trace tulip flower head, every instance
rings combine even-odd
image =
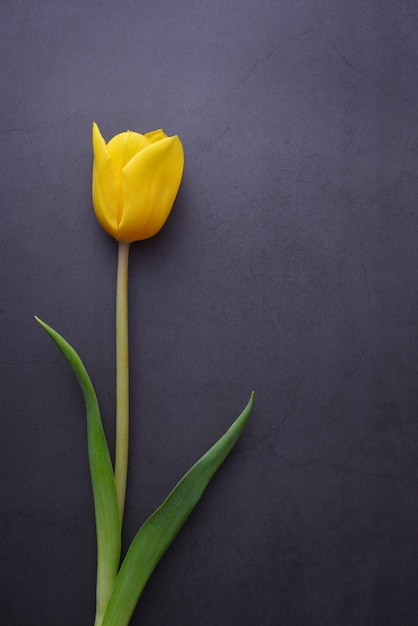
[[[183,147],[178,136],[168,137],[161,129],[149,132],[144,135],[130,131],[124,132],[115,136],[106,144],[96,123],[93,123],[93,146],[94,158],[92,192],[95,214],[102,227],[117,240],[129,243],[151,237],[159,231],[166,221],[171,210],[179,188],[182,176],[184,163]]]

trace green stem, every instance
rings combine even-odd
[[[129,243],[120,241],[118,251],[117,288],[116,293],[116,442],[115,465],[115,479],[120,525],[122,525],[124,510],[127,477],[129,432],[129,364],[128,341],[128,275]]]

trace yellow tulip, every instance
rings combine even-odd
[[[144,135],[130,131],[124,132],[115,136],[106,144],[96,123],[93,123],[93,146],[94,158],[92,192],[95,214],[102,227],[117,240],[129,243],[151,237],[159,231],[167,220],[177,194],[182,177],[184,161],[183,147],[178,136],[168,137],[161,129],[150,132]]]

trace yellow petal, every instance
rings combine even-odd
[[[151,131],[145,134],[145,137],[152,143],[154,143],[163,139],[167,138],[167,136],[162,129],[158,129],[158,130]]]
[[[181,181],[184,163],[183,147],[179,138],[175,136],[162,138],[140,152],[124,167],[122,172],[124,184],[124,206],[123,213],[119,226],[119,233],[122,240],[130,242],[148,238],[156,234],[164,224],[172,208]]]
[[[126,164],[139,152],[150,145],[150,141],[144,135],[131,131],[127,131],[114,136],[107,145],[110,154],[117,170],[121,171]]]
[[[119,203],[121,192],[121,173],[117,172],[105,142],[96,123],[94,123],[92,128],[93,150],[94,156],[92,188],[93,204],[97,219],[101,225],[108,233],[117,238],[118,234],[118,221]]]

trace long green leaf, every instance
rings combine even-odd
[[[85,401],[87,417],[88,451],[95,510],[97,541],[97,597],[95,626],[101,626],[104,613],[116,579],[120,559],[121,541],[121,536],[113,470],[105,435],[103,429],[96,395],[93,386],[85,368],[79,356],[66,340],[48,325],[36,317],[36,319],[54,341],[71,367],[80,385]]]
[[[144,587],[155,567],[174,539],[202,495],[207,485],[238,439],[251,413],[254,397],[253,392],[246,407],[234,423],[209,451],[188,471],[161,505],[148,519],[137,533],[130,547],[119,572],[114,589],[106,609],[103,626],[127,626]]]

